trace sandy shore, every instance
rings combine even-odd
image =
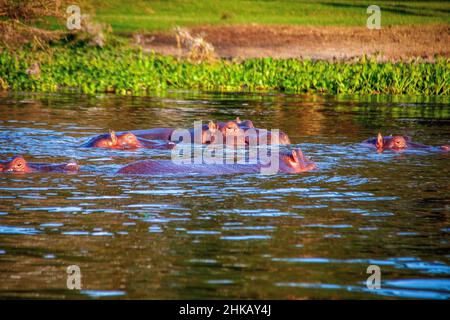
[[[329,60],[350,60],[364,55],[377,56],[379,60],[386,61],[408,60],[412,58],[420,57],[426,60],[433,60],[435,55],[450,57],[450,26],[446,25],[400,26],[385,27],[380,30],[370,30],[364,27],[329,27],[295,26],[235,25],[231,26],[205,26],[188,29],[192,35],[201,35],[214,46],[216,54],[223,58],[244,58],[264,57],[285,58],[305,58]],[[146,34],[140,38],[140,42],[146,51],[153,51],[169,55],[180,55],[177,45],[174,32]]]

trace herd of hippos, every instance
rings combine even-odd
[[[172,142],[173,135],[176,129],[168,128],[154,128],[147,130],[138,130],[126,132],[111,132],[94,137],[80,146],[88,148],[101,148],[127,150],[140,148],[163,149],[171,149],[183,141]],[[117,171],[118,174],[136,174],[147,175],[188,173],[211,174],[254,173],[260,172],[261,164],[257,162],[252,164],[177,164],[170,160],[158,160],[138,161],[130,164]],[[251,120],[242,121],[238,118],[227,122],[211,122],[201,127],[201,144],[210,144],[219,143],[217,136],[224,138],[232,136],[236,136],[252,128],[252,133],[258,135],[262,129],[255,128]],[[22,156],[17,156],[8,161],[0,161],[0,172],[9,173],[56,172],[78,172],[80,168],[76,162],[72,162],[60,164],[38,163],[27,162]],[[408,136],[382,136],[380,132],[377,137],[366,140],[362,143],[380,152],[387,150],[399,151],[407,149],[423,149],[449,151],[450,146],[434,147],[412,142]],[[298,173],[317,169],[315,163],[307,159],[299,148],[291,151],[280,151],[278,159],[279,163],[278,172],[283,173]],[[272,140],[284,145],[290,144],[289,138],[284,132],[279,131],[277,139],[272,139],[270,132],[264,143],[270,144]],[[244,142],[248,144],[252,135],[245,135]],[[194,129],[188,129],[191,135],[194,136]]]

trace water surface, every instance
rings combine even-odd
[[[436,145],[450,144],[450,104],[448,98],[312,96],[272,94],[215,94],[187,92],[171,92],[150,98],[105,96],[89,97],[70,94],[1,94],[0,99],[0,160],[22,153],[30,162],[62,162],[74,159],[83,167],[80,174],[0,174],[0,298],[90,298],[184,299],[188,298],[259,299],[347,298],[382,299],[403,298],[448,299],[450,294],[449,214],[450,210],[449,153],[418,151],[379,154],[360,146],[360,142],[382,130],[384,134],[405,134],[422,143]],[[114,172],[124,164],[147,158],[169,158],[171,151],[157,150],[120,151],[78,148],[91,136],[112,129],[119,131],[157,127],[191,127],[194,120],[226,120],[237,117],[252,119],[256,126],[282,129],[319,167],[318,171],[296,175],[161,176],[157,177],[115,176]],[[68,290],[66,268],[71,265],[79,265],[82,275],[82,291]],[[368,265],[378,265],[381,269],[381,289],[371,290],[366,287]]]

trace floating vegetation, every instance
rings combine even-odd
[[[120,94],[144,95],[150,92],[168,89],[194,89],[224,91],[244,91],[275,90],[285,92],[304,93],[349,94],[379,94],[436,95],[448,95],[450,91],[450,59],[437,58],[435,63],[421,61],[401,62],[377,62],[376,60],[363,58],[354,62],[335,62],[289,59],[262,58],[239,61],[191,62],[123,46],[101,48],[84,46],[54,46],[45,51],[25,50],[17,51],[3,50],[0,54],[0,76],[2,88],[12,90],[50,91],[71,90],[89,94],[108,92]],[[37,64],[40,68],[40,77],[34,76],[28,72]]]

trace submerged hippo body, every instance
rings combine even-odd
[[[35,163],[27,162],[24,158],[20,156],[15,156],[12,160],[8,161],[0,162],[0,172],[9,173],[21,173],[44,172],[58,172],[62,173],[67,172],[78,172],[79,166],[76,162],[72,162],[59,164]]]
[[[86,147],[115,149],[119,149],[123,150],[128,149],[149,148],[154,149],[169,149],[174,148],[175,144],[169,141],[158,141],[141,138],[139,138],[131,132],[115,133],[114,131],[110,131],[110,133],[106,134],[102,134],[98,136],[93,137],[87,142],[81,145],[81,147]]]
[[[173,128],[152,128],[154,129],[140,130],[133,130],[128,132],[133,133],[136,137],[151,140],[171,141],[171,137],[172,133],[176,130]],[[116,134],[123,134],[127,132],[125,132],[119,132]]]
[[[410,149],[422,149],[433,150],[438,149],[444,151],[450,151],[450,146],[446,146],[446,145],[438,147],[428,146],[423,144],[417,143],[411,141],[410,137],[404,136],[383,136],[380,132],[377,137],[366,140],[362,142],[376,148],[378,152],[383,152],[381,151],[387,150],[400,151]]]
[[[169,160],[145,160],[132,163],[122,168],[117,172],[118,174],[139,175],[152,175],[175,174],[193,174],[216,175],[247,173],[260,173],[262,168],[268,168],[259,163],[255,164],[177,164]],[[316,165],[305,157],[300,149],[296,149],[289,153],[280,153],[277,162],[279,160],[278,173],[298,173],[316,169]]]

